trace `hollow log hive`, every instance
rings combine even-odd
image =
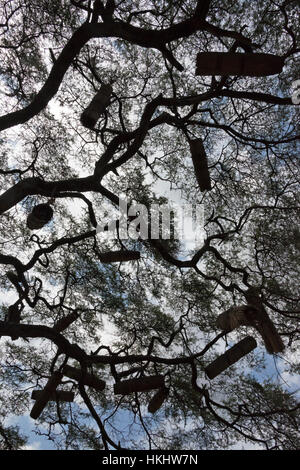
[[[246,293],[245,291],[245,296],[248,303],[256,309],[260,313],[254,319],[254,326],[260,334],[265,344],[266,350],[271,354],[281,352],[286,348],[279,334],[278,333],[274,324],[268,315],[265,309],[259,294],[259,289],[252,287]]]
[[[63,374],[68,377],[79,382],[82,382],[83,384],[93,388],[99,391],[101,391],[105,389],[106,383],[102,380],[95,376],[89,373],[83,374],[81,369],[66,365],[63,369]]]
[[[79,316],[78,311],[77,313],[76,311],[69,314],[65,317],[57,321],[53,327],[53,328],[56,332],[60,332],[63,331],[69,327]]]
[[[196,139],[189,142],[190,144],[190,148],[194,169],[195,175],[201,191],[202,192],[206,190],[211,190],[211,182],[208,169],[208,165],[206,153],[203,144],[202,139]]]
[[[16,305],[10,305],[8,309],[7,319],[6,321],[10,323],[20,323],[21,313],[21,312]]]
[[[127,261],[137,260],[140,259],[140,252],[131,250],[125,251],[120,250],[118,251],[104,252],[100,254],[100,259],[102,263],[122,262],[122,261],[126,262]]]
[[[62,377],[63,377],[61,373],[57,371],[52,374],[43,390],[41,390],[41,393],[39,397],[34,404],[30,414],[31,418],[36,419],[38,418],[47,404],[49,400],[50,400],[53,393],[55,393],[57,387],[61,381]]]
[[[131,379],[124,381],[117,382],[114,386],[114,393],[117,394],[126,395],[131,393],[140,392],[144,392],[156,389],[164,388],[164,376],[157,375],[155,376],[150,376]]]
[[[232,365],[238,361],[257,347],[257,343],[253,337],[248,336],[239,342],[229,349],[223,354],[205,368],[205,372],[209,379],[213,379]]]
[[[55,391],[50,394],[49,397],[48,401],[54,401],[69,402],[73,402],[74,398],[74,393],[69,391],[64,391],[60,390],[62,391]],[[31,398],[35,400],[38,400],[42,398],[43,390],[33,390],[32,393]]]
[[[94,97],[86,109],[82,113],[80,118],[82,125],[90,129],[93,129],[96,123],[102,114],[105,110],[109,103],[112,91],[112,87],[110,84],[102,85],[100,89]]]
[[[251,318],[257,313],[255,308],[253,306],[245,305],[237,306],[232,307],[219,315],[217,319],[216,323],[219,328],[224,331],[229,332],[241,326],[248,326],[252,325]]]
[[[154,395],[151,399],[148,405],[148,412],[149,412],[153,414],[160,409],[160,408],[168,396],[169,392],[169,391],[166,387],[162,388],[157,392]]]
[[[21,311],[22,310],[18,309],[17,305],[12,305],[8,307],[8,311],[7,315],[6,320],[8,323],[13,323],[18,324],[20,323],[21,315]],[[16,340],[20,337],[13,335],[11,335],[11,339],[14,340]]]
[[[41,228],[48,223],[52,219],[53,215],[53,210],[49,204],[39,204],[33,208],[32,212],[28,215],[27,220],[27,227],[32,230],[36,230]]]
[[[217,326],[225,332],[229,332],[241,326],[250,326],[255,328],[261,336],[264,342],[267,352],[271,354],[282,352],[285,347],[283,341],[278,333],[274,324],[266,312],[259,294],[259,289],[251,287],[245,294],[248,304],[246,305],[232,307],[219,315],[216,321]]]
[[[284,65],[284,58],[273,54],[257,53],[245,53],[223,52],[201,52],[197,54],[196,65],[196,75],[208,76],[217,75],[250,76],[257,77],[278,74],[281,72]]]

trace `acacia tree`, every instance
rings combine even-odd
[[[36,421],[36,432],[51,439],[58,449],[223,449],[247,443],[265,449],[299,449],[299,406],[296,393],[285,383],[299,371],[296,355],[299,338],[299,298],[297,280],[300,242],[296,113],[297,105],[291,100],[291,83],[297,79],[297,1],[275,0],[248,1],[184,0],[126,1],[45,0],[1,1],[1,14],[1,186],[0,207],[1,219],[1,383],[0,446],[6,449],[20,449],[27,438],[8,418],[15,415],[28,415],[33,405],[31,390],[44,390],[51,376],[58,377],[60,391],[74,392],[74,402],[63,402],[57,394],[49,401]],[[161,190],[169,185],[180,192],[182,201],[204,206],[203,242],[191,249],[176,239],[110,239],[96,232],[97,224],[114,219],[120,194],[147,207],[168,202]],[[261,77],[225,74],[195,75],[196,54],[211,51],[252,55],[262,53],[279,55],[284,63],[283,72]],[[208,365],[235,343],[251,334],[259,347],[210,381],[205,371]],[[151,414],[147,408],[154,391],[114,394],[114,387],[129,379],[143,379],[157,375],[164,383],[159,392],[164,401],[160,409]],[[193,166],[190,143],[200,138],[207,158],[211,190],[200,191],[198,183],[205,171]],[[99,118],[87,128],[82,115],[97,92],[108,84],[113,88]],[[25,223],[33,207],[50,201],[54,214],[52,221],[34,232]],[[235,328],[219,329],[217,316],[234,306],[256,318]],[[276,351],[266,351],[261,325],[270,322],[282,346]],[[138,260],[106,264],[103,253],[122,250],[139,252]],[[279,374],[270,377],[268,366],[274,360]],[[78,376],[66,373],[65,365],[76,367]]]

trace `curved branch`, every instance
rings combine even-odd
[[[1,214],[13,207],[18,203],[22,201],[26,196],[39,194],[48,197],[52,197],[61,191],[74,191],[78,192],[97,191],[97,187],[92,176],[51,182],[46,182],[39,178],[26,178],[10,188],[0,196],[0,214]]]
[[[157,356],[148,355],[141,354],[124,356],[112,355],[87,355],[84,350],[80,348],[77,344],[72,344],[61,334],[57,332],[52,328],[42,325],[17,324],[0,321],[0,336],[8,336],[17,335],[23,338],[46,338],[52,341],[58,347],[60,351],[68,356],[77,360],[87,366],[94,364],[108,364],[112,365],[128,363],[128,364],[139,363],[143,361],[158,363],[169,365],[184,364],[188,364],[195,359],[204,355],[210,347],[212,347],[224,334],[223,332],[219,334],[207,345],[201,351],[190,356],[182,356],[175,358],[168,358]]]
[[[197,16],[195,16],[187,20],[172,26],[163,30],[147,30],[121,22],[89,23],[83,24],[72,36],[53,65],[52,69],[44,85],[30,104],[22,109],[5,115],[0,118],[0,131],[25,122],[42,111],[57,92],[65,74],[73,60],[83,47],[91,38],[110,37],[117,37],[142,47],[153,48],[162,52],[169,61],[180,70],[184,69],[166,48],[166,44],[182,37],[187,37],[201,29],[208,31],[219,37],[222,36],[232,37],[243,43],[251,44],[251,41],[245,38],[242,34],[232,31],[223,30],[208,23]]]

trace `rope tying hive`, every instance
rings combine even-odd
[[[120,250],[118,251],[104,252],[100,254],[100,259],[102,263],[122,262],[131,261],[140,259],[140,252],[131,250],[125,251]]]
[[[256,348],[257,344],[253,337],[248,336],[239,342],[229,349],[223,354],[205,368],[205,372],[209,379],[213,379],[239,360],[246,355]]]
[[[196,65],[196,75],[208,76],[217,75],[251,76],[256,77],[278,74],[281,72],[284,65],[284,58],[273,54],[257,53],[246,53],[224,52],[201,52],[197,54]]]
[[[53,215],[53,210],[49,204],[39,204],[33,208],[32,212],[28,215],[27,220],[27,227],[31,230],[36,230],[41,228],[48,223],[52,219]]]
[[[163,388],[161,388],[151,399],[148,405],[148,412],[152,413],[153,415],[159,409],[167,398],[169,393],[169,390],[165,387]]]
[[[211,182],[208,169],[207,156],[203,144],[202,139],[197,139],[189,141],[190,148],[194,169],[195,175],[201,191],[202,192],[206,190],[211,190]]]
[[[96,123],[102,114],[105,110],[109,103],[112,91],[112,87],[109,83],[104,85],[102,85],[100,89],[94,97],[91,102],[81,115],[81,118],[80,118],[82,125],[90,129],[93,129]]]
[[[124,381],[117,382],[114,386],[114,393],[117,394],[125,395],[137,392],[144,392],[156,389],[164,388],[164,376],[156,375],[157,376],[152,376],[136,378],[131,379]]]
[[[93,388],[99,391],[101,391],[105,389],[106,383],[97,377],[89,373],[83,374],[82,370],[77,368],[66,365],[63,369],[63,374],[68,377],[79,382],[82,382],[83,384]]]

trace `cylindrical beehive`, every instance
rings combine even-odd
[[[74,393],[69,391],[64,391],[60,390],[62,391],[58,391],[52,392],[49,396],[48,402],[49,401],[54,401],[69,402],[73,402],[74,398]],[[40,400],[43,395],[43,390],[33,390],[32,393],[31,398],[35,400]]]
[[[148,405],[148,412],[152,413],[152,414],[156,412],[162,405],[168,396],[169,392],[170,391],[166,388],[162,388],[152,397]]]
[[[54,330],[58,332],[64,331],[66,329],[79,317],[78,311],[77,313],[76,311],[71,313],[65,317],[57,321],[53,327]]]
[[[152,376],[136,378],[118,382],[114,386],[114,393],[117,394],[125,395],[137,392],[144,392],[149,391],[155,389],[159,389],[164,387],[164,376],[156,375],[157,376]]]
[[[14,323],[20,323],[21,313],[21,312],[16,305],[12,305],[8,307],[7,322]]]
[[[197,139],[189,142],[190,148],[194,169],[195,175],[201,191],[202,192],[206,190],[211,190],[211,182],[208,169],[207,156],[203,144],[202,139]]]
[[[248,336],[239,342],[229,349],[223,354],[205,368],[205,372],[209,379],[213,379],[232,365],[256,348],[257,344],[253,337]]]
[[[217,75],[250,76],[258,77],[271,75],[280,73],[284,65],[284,58],[273,54],[257,53],[246,53],[224,52],[201,52],[197,54],[196,69],[196,75],[208,76]]]
[[[82,383],[99,391],[101,391],[105,388],[106,384],[105,382],[91,374],[87,373],[83,376],[81,369],[76,368],[68,365],[66,365],[63,369],[63,374],[68,377],[79,382],[80,381],[82,381]]]
[[[105,85],[102,85],[100,89],[94,97],[91,102],[88,106],[83,112],[80,119],[82,124],[89,129],[93,129],[100,116],[105,110],[110,101],[110,97],[112,92],[112,87],[109,83]]]
[[[260,289],[253,287],[245,292],[245,296],[248,303],[258,312],[255,324],[255,326],[264,341],[267,351],[271,354],[281,352],[286,348],[275,326],[264,307],[262,300],[260,297]]]
[[[136,260],[140,259],[140,252],[131,250],[125,251],[120,250],[118,251],[104,252],[100,254],[100,259],[102,263],[123,262]]]
[[[53,373],[51,377],[49,379],[45,387],[41,392],[39,399],[37,399],[31,411],[30,415],[33,419],[37,419],[40,415],[47,404],[51,396],[51,394],[55,392],[57,387],[61,381],[62,377],[63,377],[61,373],[57,371]]]
[[[28,215],[27,220],[27,227],[32,230],[40,229],[41,228],[45,225],[52,219],[53,215],[53,210],[49,204],[39,204],[33,208],[32,212]]]
[[[6,320],[6,321],[10,323],[14,323],[19,324],[20,322],[21,316],[21,312],[16,305],[13,305],[9,306],[7,315]],[[18,339],[19,337],[15,335],[11,335],[11,338],[13,341]]]

